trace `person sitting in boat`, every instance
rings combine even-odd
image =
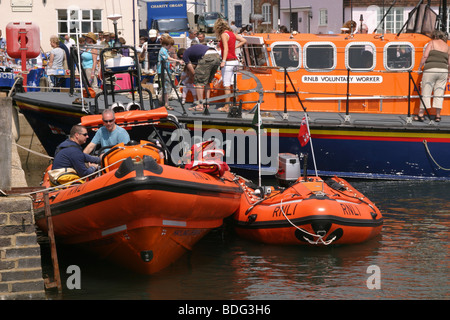
[[[93,156],[83,153],[81,146],[86,143],[88,136],[87,130],[84,126],[78,125],[74,125],[71,129],[69,138],[57,146],[51,171],[58,169],[74,169],[79,177],[83,177],[93,173],[98,169],[98,164],[102,161],[100,157]],[[87,162],[89,166],[85,166]]]
[[[119,143],[127,143],[131,140],[127,131],[121,127],[115,124],[115,112],[111,109],[105,109],[102,113],[102,118],[104,126],[99,129],[94,136],[92,140],[86,147],[83,152],[89,154],[100,144],[101,148],[110,147],[115,145]],[[103,152],[109,151],[105,149]]]

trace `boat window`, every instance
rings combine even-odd
[[[307,70],[322,71],[328,71],[335,68],[336,62],[336,46],[332,43],[327,43],[309,43],[305,45],[304,52],[304,65]]]
[[[251,44],[246,46],[244,53],[245,65],[250,67],[261,66],[268,66],[267,51],[263,44]]]
[[[403,70],[401,71],[412,69],[414,60],[414,48],[412,44],[408,43],[390,43],[385,46],[384,53],[384,57],[385,69],[390,70]]]
[[[354,71],[357,70],[364,71],[371,70],[375,67],[376,61],[376,55],[375,46],[371,43],[352,43],[347,45],[346,52],[346,67]]]
[[[273,65],[278,67],[295,68],[300,68],[300,51],[301,53],[300,46],[296,43],[285,43],[281,44],[273,44],[271,52],[272,57]]]

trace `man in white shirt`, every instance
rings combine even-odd
[[[200,43],[199,39],[197,37],[197,33],[198,33],[196,29],[191,29],[187,38],[186,37],[187,43],[186,49],[187,47],[188,49],[191,45],[191,43],[194,39],[196,42],[194,43],[198,44]]]
[[[67,33],[64,37],[65,40],[64,43],[69,50],[72,45],[75,45],[75,41],[71,38],[70,37]]]

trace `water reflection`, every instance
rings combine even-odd
[[[214,299],[225,300],[248,299],[292,300],[303,299],[450,299],[449,266],[450,182],[413,182],[353,181],[352,185],[376,203],[385,219],[381,235],[363,244],[348,246],[333,246],[321,248],[307,247],[285,247],[260,244],[241,239],[228,230],[214,230],[197,244],[192,252],[161,272],[151,276],[132,274],[106,262],[65,247],[58,246],[64,291],[62,296],[49,292],[50,299],[139,299],[162,300],[205,300]],[[80,266],[82,273],[82,290],[68,290],[65,285],[68,275],[64,271],[72,264]],[[375,264],[381,269],[381,290],[368,290],[366,283],[368,277],[367,268]],[[50,258],[44,261],[44,272],[51,273]],[[42,171],[32,173],[39,181]],[[44,255],[48,256],[44,246]]]

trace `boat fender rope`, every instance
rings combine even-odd
[[[423,143],[427,152],[431,159],[439,169],[446,171],[450,171],[450,169],[449,168],[445,168],[439,165],[435,160],[431,154],[431,153],[428,147],[427,140],[423,140]]]
[[[299,227],[293,223],[292,222],[286,215],[282,206],[283,201],[281,199],[280,204],[280,208],[283,215],[288,222],[294,227],[302,232],[306,233],[306,234],[311,236],[314,238],[318,238],[314,241],[313,241],[304,236],[303,237],[305,240],[311,244],[315,245],[319,244],[328,245],[332,243],[336,238],[336,236],[335,236],[329,240],[323,240],[326,234],[326,232],[323,234],[313,234]]]
[[[40,153],[39,153],[28,148],[22,146],[14,142],[13,143],[13,144],[29,152],[42,157],[52,160],[53,158],[53,157]]]

